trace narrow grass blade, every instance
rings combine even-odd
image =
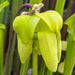
[[[3,24],[0,24],[0,75],[2,75],[3,69],[3,45],[4,35],[3,37],[4,33],[4,30],[5,28]]]
[[[3,11],[5,11],[3,19],[3,23],[6,25],[8,21],[9,14],[9,10],[10,6],[11,5],[7,6],[8,7],[4,9],[6,10]],[[10,2],[12,0],[8,0],[10,4]]]
[[[4,0],[1,0],[1,2],[2,4],[0,4],[0,23],[2,23],[2,19],[3,19],[3,8],[6,7],[7,5],[9,5],[9,2],[7,1],[4,2]],[[4,3],[3,3],[4,2]]]
[[[12,3],[12,10],[11,17],[11,21],[10,25],[11,24],[10,29],[10,33],[11,35],[12,27],[12,23],[14,18],[15,18],[18,8],[19,0],[13,0]],[[11,50],[9,60],[8,67],[6,73],[6,75],[10,75],[12,66],[13,60],[13,55],[15,48],[14,50],[15,44],[15,40],[16,36],[15,34],[13,44]],[[14,11],[15,11],[15,12],[14,13]]]
[[[15,44],[16,40],[15,42],[16,37],[16,33],[14,37],[13,36],[14,39],[12,47],[10,54],[8,65],[7,70],[5,75],[11,75],[12,66],[13,62],[13,55],[15,48],[14,50]]]
[[[63,15],[63,11],[65,3],[65,0],[57,0],[56,4],[55,9],[61,16]]]
[[[68,38],[68,43],[67,47],[66,54],[65,64],[64,71],[63,75],[72,75],[73,68],[75,61],[75,41],[73,41],[73,38],[69,33]]]
[[[12,75],[10,74],[11,72],[13,60],[13,56],[14,52],[15,48],[14,50],[15,46],[16,40],[15,42],[16,38],[16,34],[15,33],[14,38],[11,50],[9,60],[8,66],[7,70],[6,75]],[[11,24],[10,29],[10,33],[11,35],[12,27],[12,23],[14,19],[19,8],[19,2],[21,1],[17,0],[13,0],[12,3],[12,10],[11,17],[11,21],[10,25]]]
[[[72,16],[67,19],[64,23],[68,25],[68,30],[67,28],[68,34],[68,43],[66,53],[65,65],[64,70],[64,74],[62,75],[72,75],[72,72],[75,61],[75,14],[72,15]]]
[[[9,3],[10,2],[6,1],[1,4],[0,5],[0,13],[3,9],[3,8],[9,5]]]
[[[12,28],[12,24],[17,12],[19,8],[19,0],[12,0],[12,8],[11,13],[12,11],[11,16],[11,20],[10,24],[11,23],[10,29],[10,33],[11,35]]]
[[[24,0],[19,0],[19,7],[22,5]]]
[[[0,75],[2,75],[3,69],[3,30],[0,30]]]
[[[42,62],[41,68],[39,74],[40,75],[44,75],[45,69],[45,64],[43,59]]]

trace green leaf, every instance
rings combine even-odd
[[[38,22],[39,22],[40,18],[33,16],[25,15],[20,16],[16,17],[13,23],[13,27],[15,31],[18,35],[23,43],[26,43],[30,41],[28,40],[32,40],[34,33],[36,27]]]
[[[72,35],[74,42],[75,40],[75,14],[72,15],[72,16],[67,19],[64,23],[65,24],[69,25],[68,26],[68,30],[67,28],[68,33]]]
[[[8,7],[9,3],[8,1],[3,2],[5,3],[0,4],[0,13],[7,5]]]
[[[65,0],[57,0],[56,3],[55,9],[62,17],[64,8],[65,2]]]
[[[56,35],[57,34],[53,33],[39,32],[38,33],[38,38],[40,50],[43,58],[48,69],[53,72],[56,72],[58,63],[57,50],[57,40]]]
[[[20,58],[22,64],[24,64],[27,59],[28,59],[32,52],[32,40],[31,40],[27,43],[26,44],[22,43],[21,39],[18,37],[20,36],[17,37],[18,41],[18,50]]]

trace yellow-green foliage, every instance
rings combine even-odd
[[[45,63],[49,70],[53,71],[51,72],[56,72],[58,63],[60,61],[61,55],[61,38],[60,31],[62,27],[63,23],[63,21],[60,15],[55,11],[51,11],[53,10],[41,13],[38,13],[38,12],[32,15],[23,15],[16,17],[13,23],[13,27],[16,33],[17,33],[18,41],[18,49],[21,62],[24,63],[28,58],[32,52],[33,46],[33,45],[36,39],[37,41],[38,43],[39,41],[39,47],[37,45],[38,44],[34,45],[35,47],[33,48],[35,48],[38,47],[37,50],[38,49],[36,52],[38,52],[36,53],[40,52],[45,62]],[[36,38],[37,36],[37,39],[33,38],[34,35],[35,37],[34,33],[35,35],[35,31],[37,35]]]

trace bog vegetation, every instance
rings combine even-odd
[[[67,3],[66,5],[67,0],[0,0],[0,75],[75,75],[74,64],[75,66],[75,22],[74,5],[75,1],[73,0],[69,0],[68,6]],[[64,7],[67,7],[65,10]],[[66,10],[66,15],[65,13]]]

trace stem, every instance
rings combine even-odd
[[[44,75],[45,69],[45,64],[43,59],[42,62],[42,63],[39,75]]]
[[[33,64],[32,62],[33,66],[33,75],[38,75],[38,65],[37,67],[38,63],[38,54],[33,51]]]
[[[19,75],[20,71],[20,66],[21,64],[19,58],[17,47],[15,47],[14,54],[14,56],[12,56],[14,58],[12,62],[13,62],[13,75]],[[11,54],[9,55],[11,56]],[[15,72],[16,70],[16,74]],[[9,66],[9,65],[8,64],[8,66]],[[8,68],[8,70],[9,70],[9,69]],[[7,75],[8,75],[8,74],[7,73]],[[9,73],[9,75],[10,75],[10,74]]]
[[[11,19],[9,23],[11,24],[10,26],[9,24],[9,35],[8,33],[10,39],[11,31],[12,33],[12,23],[18,10],[19,6],[19,1],[20,1],[21,4],[21,1],[20,0],[14,0],[12,2],[12,6],[11,10],[12,8],[11,12],[12,11],[11,15]],[[8,65],[6,73],[6,75],[10,75],[11,74],[12,64],[13,66],[13,61],[14,59],[13,58],[15,49],[16,39],[16,35],[15,33],[13,40],[13,42],[11,50],[9,57]],[[14,10],[14,8],[15,8],[15,9]],[[16,12],[13,12],[14,11]],[[9,45],[9,42],[8,43]],[[7,47],[8,49],[8,46]],[[8,40],[9,40],[9,39],[8,39]]]
[[[75,41],[73,41],[73,38],[69,33],[68,38],[68,42],[66,54],[65,64],[64,71],[63,75],[72,75],[72,72],[75,61]]]
[[[16,15],[17,16],[19,16],[21,11],[22,11],[23,8],[28,7],[32,9],[32,4],[25,3],[27,4],[23,4],[18,11]]]
[[[57,0],[56,3],[55,11],[56,10],[62,17],[63,15],[63,11],[65,3],[65,0]]]
[[[13,41],[14,35],[14,30],[12,30],[11,40],[10,38],[8,49],[6,58],[5,63],[4,70],[3,71],[3,75],[5,75],[7,70],[9,58],[11,51]]]
[[[0,30],[0,75],[2,75],[3,69],[3,30]]]
[[[10,55],[13,42],[14,36],[15,33],[13,29],[12,30],[12,31],[9,43],[8,47],[7,54],[5,62],[4,70],[3,71],[3,75],[5,75],[7,70],[9,59],[9,57]],[[18,16],[23,8],[26,7],[32,8],[32,5],[30,4],[25,4],[21,6],[16,15],[17,16]]]
[[[11,50],[9,57],[8,63],[7,70],[5,75],[10,75],[11,74],[11,70],[13,61],[13,56],[14,52],[15,48],[14,50],[16,39],[16,35],[15,33],[13,40],[13,42]],[[16,60],[16,62],[17,62],[17,61]]]
[[[30,59],[29,57],[26,62],[23,64],[21,64],[21,66],[20,75],[27,75],[27,71]]]
[[[53,75],[53,73],[51,71],[47,70],[47,75]]]
[[[66,19],[72,15],[74,12],[75,14],[75,8],[74,10],[75,6],[75,0],[70,0],[69,2],[68,11],[67,11],[65,19]],[[62,35],[61,39],[63,40],[66,40],[67,34],[67,25],[64,25],[62,29],[62,34],[61,37]]]

